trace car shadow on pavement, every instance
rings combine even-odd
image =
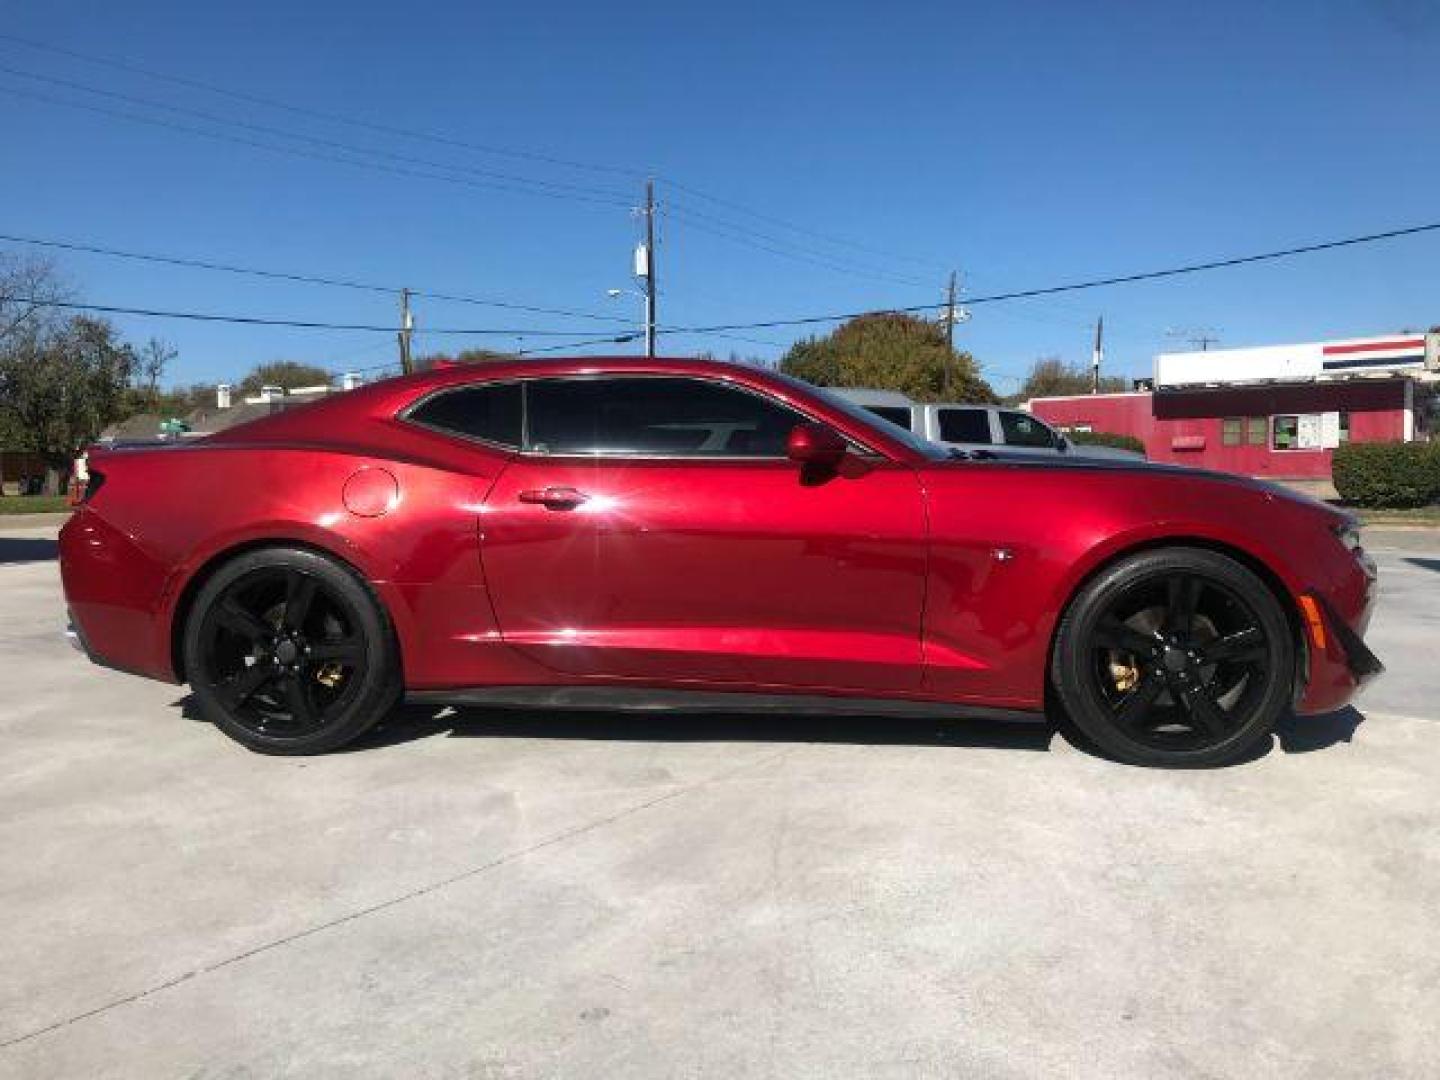
[[[1253,763],[1267,756],[1278,747],[1286,754],[1306,753],[1330,748],[1341,742],[1350,743],[1357,729],[1364,720],[1364,716],[1352,707],[1348,706],[1336,712],[1315,716],[1298,716],[1290,712],[1277,722],[1270,735],[1259,741],[1238,758],[1218,766],[1197,766],[1201,770],[1222,769]],[[1067,740],[1086,753],[1112,761],[1116,760],[1062,718],[1059,725],[1065,729]]]
[[[56,540],[47,538],[0,537],[0,564],[22,563],[53,560],[58,557],[58,544]]]
[[[1331,748],[1339,743],[1352,743],[1356,731],[1366,718],[1359,711],[1350,705],[1338,711],[1322,715],[1301,717],[1291,714],[1282,719],[1276,726],[1274,736],[1286,754],[1304,753]]]
[[[738,742],[975,748],[1048,751],[1063,726],[1065,740],[1089,755],[1108,758],[1068,724],[1043,719],[1032,722],[957,716],[953,719],[882,716],[777,715],[772,713],[643,712],[505,707],[402,705],[349,745],[332,752],[340,754],[372,751],[437,736],[456,738],[515,738],[600,741],[701,742]],[[1314,717],[1285,716],[1272,733],[1234,764],[1246,764],[1267,756],[1277,746],[1286,754],[1309,753],[1352,741],[1365,716],[1351,706],[1337,712]],[[205,723],[191,694],[175,702],[186,719]]]
[[[1422,569],[1440,572],[1440,559],[1419,557],[1407,557],[1404,561]]]
[[[364,751],[437,735],[467,738],[519,738],[609,741],[826,743],[839,744],[941,746],[1048,751],[1055,729],[1049,723],[969,719],[899,718],[892,716],[834,716],[680,712],[646,713],[594,710],[549,710],[509,707],[445,707],[408,705],[397,709],[345,750]]]

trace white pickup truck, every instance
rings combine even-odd
[[[868,389],[830,388],[835,392],[878,416],[929,440],[966,449],[1003,448],[1008,452],[1033,455],[1068,454],[1078,457],[1137,458],[1143,456],[1127,450],[1089,445],[1078,445],[1031,414],[1018,409],[977,404],[949,403],[919,403],[900,392]]]

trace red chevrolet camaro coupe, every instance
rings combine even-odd
[[[457,366],[377,383],[179,446],[93,451],[84,499],[61,534],[61,566],[74,639],[97,663],[190,686],[205,715],[243,745],[268,753],[320,753],[354,739],[401,699],[545,706],[833,709],[879,715],[916,711],[1037,715],[1055,707],[1110,756],[1142,764],[1211,765],[1243,755],[1289,709],[1304,715],[1338,709],[1380,665],[1362,642],[1376,577],[1351,519],[1327,506],[1245,478],[1136,463],[964,453],[924,441],[822,390],[763,370],[702,361],[595,358]]]

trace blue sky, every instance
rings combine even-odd
[[[954,266],[972,294],[1145,269],[1440,219],[1440,13],[1428,0],[1243,3],[917,3],[621,4],[127,3],[10,4],[3,33],[351,118],[602,168],[582,168],[392,136],[265,107],[0,40],[0,231],[638,318],[638,300],[604,293],[625,286],[638,225],[628,208],[650,170],[660,178],[662,323],[703,325],[931,302]],[[1004,392],[1037,356],[1086,359],[1094,316],[1105,313],[1110,371],[1146,373],[1169,328],[1210,327],[1233,345],[1364,334],[1440,323],[1440,233],[1360,249],[1043,301],[979,306],[957,337]],[[377,324],[395,319],[389,297],[66,254],[58,260],[84,298],[97,303]],[[215,380],[282,357],[339,369],[387,362],[394,350],[390,336],[165,322],[126,316],[114,320],[137,341],[156,334],[180,349],[171,381]],[[10,73],[14,70],[446,166],[466,183],[439,181],[272,151],[12,95],[15,89],[323,154],[340,152],[89,94]],[[573,330],[581,338],[608,324],[427,301],[418,306],[419,325]],[[663,349],[777,356],[800,331],[740,331],[771,344],[671,336]],[[600,202],[491,189],[485,172],[578,187]],[[463,343],[426,336],[423,352]]]

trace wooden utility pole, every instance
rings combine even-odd
[[[410,306],[410,290],[406,288],[401,290],[401,328],[397,336],[399,347],[399,357],[402,374],[410,374],[413,370],[411,344],[413,329],[413,318]]]
[[[644,214],[645,220],[645,271],[646,325],[645,331],[646,357],[652,359],[656,356],[657,296],[657,285],[655,239],[655,212],[653,180],[647,180]]]
[[[1103,315],[1100,315],[1097,322],[1092,358],[1091,385],[1091,394],[1098,394],[1100,386],[1100,369],[1103,358]]]
[[[947,348],[943,376],[943,396],[948,400],[951,394],[952,374],[955,358],[953,341],[955,325],[957,318],[956,302],[957,282],[957,273],[952,270],[949,277],[947,293],[946,322],[946,336]]]

